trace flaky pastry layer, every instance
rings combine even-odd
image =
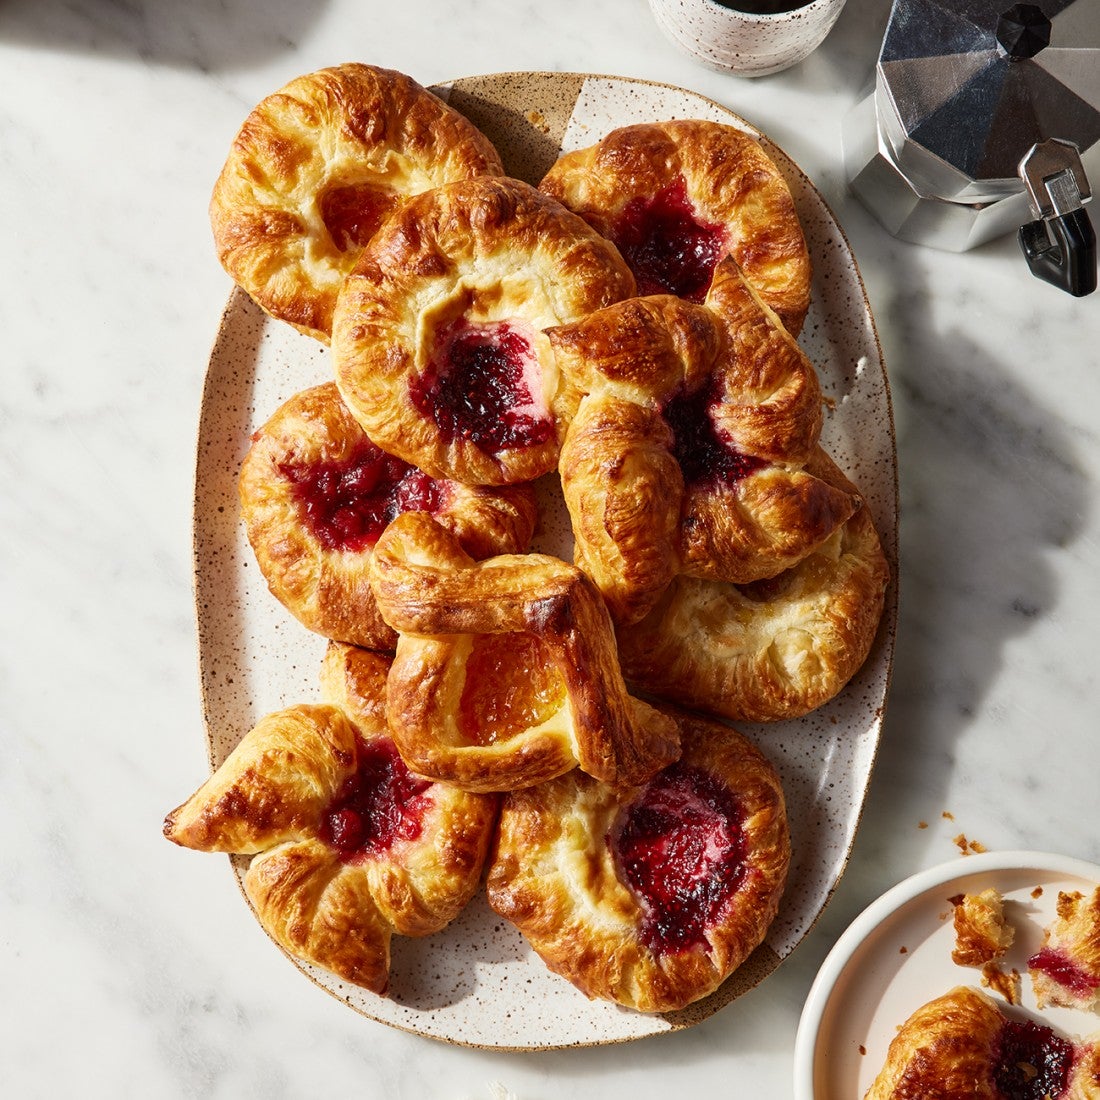
[[[702,718],[677,712],[684,755],[674,767],[700,771],[717,783],[736,804],[743,839],[742,876],[711,922],[699,932],[705,942],[680,950],[661,950],[645,941],[646,904],[631,888],[617,856],[615,838],[631,805],[646,796],[646,786],[616,791],[577,770],[539,786],[505,795],[486,886],[492,909],[516,925],[547,966],[592,998],[604,998],[644,1012],[670,1012],[712,993],[764,939],[784,889],[791,848],[780,779],[767,759],[737,731]]]
[[[488,139],[467,120],[404,73],[351,62],[300,76],[259,103],[246,119],[234,141],[211,197],[210,215],[217,255],[231,277],[267,312],[327,344],[339,288],[360,250],[387,215],[411,196],[445,183],[485,174],[504,174],[499,155]]]
[[[614,241],[617,223],[631,203],[644,202],[681,182],[698,222],[722,228],[726,238],[720,255],[732,255],[756,290],[794,336],[799,333],[809,305],[811,265],[801,226],[787,182],[757,140],[732,126],[701,120],[675,120],[617,128],[593,146],[563,154],[539,185]]]
[[[388,724],[401,754],[418,773],[474,791],[507,790],[537,784],[576,767],[616,786],[641,782],[680,753],[675,723],[627,693],[619,667],[611,621],[595,586],[578,568],[544,554],[502,555],[478,563],[465,554],[452,535],[424,513],[407,513],[393,521],[377,544],[371,567],[371,584],[382,616],[400,635],[387,686]],[[479,637],[511,636],[519,652],[525,639],[534,637],[547,668],[530,667],[523,659],[510,660],[507,640],[499,655],[488,705],[471,711],[470,692],[485,696],[486,687],[469,672]],[[530,679],[550,675],[551,700],[544,713],[536,709],[532,725],[502,729],[493,716],[508,707],[509,697],[527,692]]]
[[[364,250],[341,290],[334,324],[333,351],[337,383],[349,407],[376,444],[431,473],[475,484],[503,484],[533,479],[555,468],[562,433],[577,399],[558,370],[543,329],[570,321],[633,293],[634,281],[617,251],[576,215],[520,180],[485,177],[443,187],[416,198],[395,214]],[[421,393],[435,377],[445,380],[454,366],[445,359],[447,334],[462,329],[485,333],[490,344],[495,330],[506,330],[522,347],[523,401],[531,419],[547,426],[542,439],[496,443],[477,438],[487,416],[475,410],[491,396],[477,392],[464,396],[472,423],[445,429]]]
[[[652,611],[637,624],[619,626],[617,635],[624,677],[640,691],[733,720],[763,722],[795,718],[814,710],[838,694],[867,659],[881,616],[891,573],[867,505],[862,506],[807,557],[775,578],[742,586],[686,576],[675,577]],[[821,449],[805,467],[813,476],[854,493],[855,488]]]
[[[380,616],[369,585],[368,569],[374,541],[334,546],[320,538],[296,479],[314,468],[330,478],[373,445],[343,403],[334,383],[327,383],[293,394],[254,435],[238,480],[241,512],[251,547],[271,592],[304,626],[326,637],[366,647],[393,651],[397,637]],[[527,486],[492,488],[471,487],[452,481],[438,481],[432,488],[436,519],[455,534],[462,546],[475,558],[526,550],[538,515],[533,491]],[[349,494],[348,507],[355,509],[355,494]],[[398,497],[393,508],[403,507]]]

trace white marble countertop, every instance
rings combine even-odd
[[[991,849],[1028,848],[1099,860],[1096,615],[1100,605],[1099,295],[1077,301],[1029,277],[1011,238],[956,256],[893,241],[845,192],[839,124],[871,73],[887,14],[879,0],[851,0],[828,42],[802,66],[755,82],[703,69],[663,40],[642,0],[559,0],[555,3],[314,0],[173,4],[158,0],[10,0],[0,5],[0,360],[4,385],[0,397],[0,583],[3,587],[0,932],[0,1090],[6,1096],[487,1098],[498,1081],[524,1100],[791,1095],[792,1049],[800,1011],[816,969],[843,928],[876,895],[911,872],[956,857],[959,832]],[[207,355],[230,284],[214,258],[205,211],[210,188],[235,130],[252,104],[296,74],[352,58],[399,68],[426,84],[461,75],[520,69],[590,71],[663,81],[704,93],[740,113],[780,143],[825,194],[852,242],[879,325],[897,418],[902,504],[902,606],[893,687],[877,770],[848,871],[815,930],[768,981],[696,1028],[631,1044],[534,1054],[488,1053],[414,1037],[362,1018],[302,978],[258,928],[222,859],[175,850],[160,837],[161,818],[202,779],[206,767],[192,609],[190,525],[196,426]]]

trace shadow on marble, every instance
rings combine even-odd
[[[218,71],[258,65],[294,49],[324,13],[332,0],[269,0],[263,3],[226,3],[222,0],[193,0],[184,4],[173,0],[134,0],[128,3],[106,0],[0,0],[0,42],[43,49],[130,58],[201,71]]]
[[[893,680],[883,738],[865,814],[881,835],[864,838],[863,858],[884,856],[899,830],[914,830],[938,797],[943,810],[963,811],[945,803],[961,789],[980,789],[981,775],[958,776],[956,743],[979,718],[1005,663],[1005,651],[1056,609],[1061,592],[1054,559],[1083,534],[1092,503],[1090,480],[1063,421],[1042,404],[1045,341],[1027,316],[1004,314],[1003,324],[1017,334],[1012,362],[999,362],[963,327],[935,328],[937,286],[930,284],[929,272],[955,260],[933,260],[916,246],[880,241],[862,250],[889,268],[888,293],[875,303],[897,419],[901,513],[901,598]],[[953,316],[969,314],[985,325],[997,319],[997,307],[981,285],[961,291]],[[990,761],[989,768],[1029,766],[1021,746],[1006,745],[1007,761]],[[1010,240],[980,250],[1019,263]],[[844,211],[846,223],[858,239],[867,220],[852,208]],[[883,889],[897,878],[888,865],[877,868]],[[920,784],[909,782],[915,753],[920,753]],[[915,844],[932,844],[935,830],[928,829]]]

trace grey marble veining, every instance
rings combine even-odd
[[[522,1100],[663,1099],[672,1093],[788,1096],[797,1017],[813,976],[836,936],[873,897],[909,873],[954,857],[959,832],[990,848],[1046,849],[1100,862],[1094,791],[1098,769],[1096,616],[1100,606],[1099,296],[1076,302],[1029,277],[1011,239],[955,256],[893,241],[844,190],[839,125],[870,73],[885,20],[884,4],[851,0],[826,45],[797,69],[753,83],[698,67],[666,43],[640,0],[368,4],[342,0],[264,4],[11,0],[0,6],[0,479],[0,579],[5,607],[0,666],[0,824],[5,841],[0,886],[0,1092],[13,1097],[298,1097],[324,1095],[489,1100],[500,1081]],[[273,948],[248,911],[223,860],[175,850],[160,838],[160,821],[206,774],[191,600],[190,512],[196,427],[205,365],[229,284],[213,257],[205,211],[211,184],[246,108],[295,74],[352,57],[405,70],[425,83],[471,73],[533,68],[610,73],[685,85],[739,112],[781,144],[825,194],[852,242],[875,311],[893,390],[900,461],[902,596],[893,692],[871,792],[848,871],[812,935],[765,984],[695,1029],[634,1045],[532,1055],[492,1054],[430,1042],[366,1021],[303,979]]]

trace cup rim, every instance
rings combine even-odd
[[[834,6],[841,7],[845,4],[847,0],[810,0],[786,11],[770,13],[756,13],[742,10],[736,7],[721,3],[717,0],[704,0],[705,5],[713,9],[718,9],[747,22],[769,23],[788,19],[812,9],[821,9]]]

